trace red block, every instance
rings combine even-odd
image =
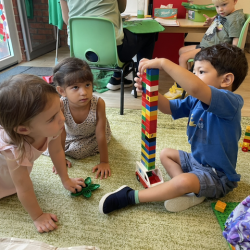
[[[145,96],[147,95],[145,94],[143,95],[142,96],[142,102],[144,102],[151,107],[156,106],[158,105],[158,101],[150,102],[147,100]]]
[[[158,91],[151,92],[150,93],[147,89],[146,94],[151,97],[154,96],[158,96]]]
[[[158,80],[152,81],[147,80],[145,75],[145,78],[143,75],[142,81],[149,86],[155,86],[159,85],[159,81]]]
[[[250,140],[246,139],[243,139],[243,143],[244,142],[250,143]]]
[[[156,148],[156,145],[149,147],[145,142],[145,148],[150,151],[153,150],[157,149]]]

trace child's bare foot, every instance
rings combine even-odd
[[[66,159],[65,158],[66,164],[66,166],[69,168],[73,167],[72,166],[71,162]],[[56,174],[57,174],[57,171],[54,165],[52,168],[52,172]]]

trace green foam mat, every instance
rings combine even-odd
[[[214,203],[211,203],[211,205],[217,219],[222,230],[222,231],[224,230],[224,226],[227,219],[231,213],[239,203],[240,202],[226,202],[227,205],[225,209],[224,213],[222,213],[216,210],[215,209],[216,202],[212,202]],[[228,244],[231,250],[232,248],[231,246],[228,242]]]

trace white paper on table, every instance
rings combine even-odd
[[[155,18],[156,21],[164,26],[179,26],[179,22],[177,20],[169,19]]]

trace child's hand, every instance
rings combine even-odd
[[[73,167],[72,166],[71,162],[66,159],[65,158],[66,164],[66,166],[69,168]],[[58,174],[56,169],[55,166],[53,166],[52,171],[53,173]]]
[[[153,68],[158,69],[162,69],[162,66],[161,66],[164,59],[160,58],[157,58],[150,60],[144,58],[140,60],[138,71],[141,75],[143,75],[145,70],[148,69]]]
[[[83,189],[81,188],[86,186],[84,182],[84,179],[82,178],[68,178],[67,180],[63,182],[64,187],[72,193],[80,192]]]
[[[208,15],[203,14],[203,15],[206,19],[206,20],[203,25],[204,26],[210,26],[214,20],[216,16],[212,17],[213,18],[206,16]]]
[[[142,80],[141,75],[138,71],[137,75],[139,76],[134,78],[135,83],[134,86],[136,87],[136,91],[140,93],[144,92],[142,90]]]
[[[40,216],[35,220],[34,219],[34,223],[36,227],[38,232],[40,233],[52,231],[56,229],[57,229],[57,225],[54,223],[58,221],[57,216],[54,214],[48,213],[44,213]]]
[[[97,165],[92,169],[93,174],[97,169],[96,178],[98,178],[100,174],[100,177],[101,175],[100,179],[103,179],[104,176],[105,180],[109,175],[109,177],[111,176],[111,172],[110,168],[109,163],[101,163]]]

